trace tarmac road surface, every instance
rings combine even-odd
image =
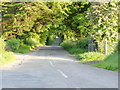
[[[13,66],[15,67],[5,69],[1,71],[2,75],[2,79],[0,78],[2,81],[2,88],[118,88],[118,72],[114,71],[111,71],[83,64],[79,61],[73,56],[69,54],[63,48],[58,45],[59,44],[59,40],[57,39],[54,45],[50,46],[45,46],[39,47],[39,50],[32,52],[28,54],[16,54],[17,57],[19,57],[19,59],[22,59],[21,63],[18,65]]]

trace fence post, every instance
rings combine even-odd
[[[104,53],[107,54],[108,49],[107,40],[106,38],[104,41]]]
[[[90,49],[90,38],[88,41],[88,52],[92,51]]]

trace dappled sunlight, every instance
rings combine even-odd
[[[41,57],[37,57],[33,59],[45,60],[61,60],[70,61],[74,61],[71,59],[64,58],[56,57],[51,57],[47,56],[49,57],[46,57],[42,56],[44,57],[40,56]]]
[[[44,56],[30,55],[17,55],[18,59],[23,59],[23,61],[30,60],[53,60],[66,61],[74,61],[70,58],[65,58],[52,56]],[[24,58],[19,58],[22,57]]]

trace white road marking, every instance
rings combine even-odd
[[[68,76],[62,72],[62,71],[58,69],[57,71],[63,76],[63,77],[68,78]]]
[[[49,62],[52,67],[55,67],[53,63],[50,61]]]

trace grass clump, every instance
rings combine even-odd
[[[77,57],[79,60],[87,62],[92,61],[98,61],[102,60],[107,56],[103,54],[98,52],[85,52],[87,53],[79,54]]]
[[[93,65],[94,66],[101,68],[102,68],[110,70],[119,70],[120,72],[120,68],[118,68],[118,52],[114,52],[114,53],[105,58],[104,60],[98,63]]]

